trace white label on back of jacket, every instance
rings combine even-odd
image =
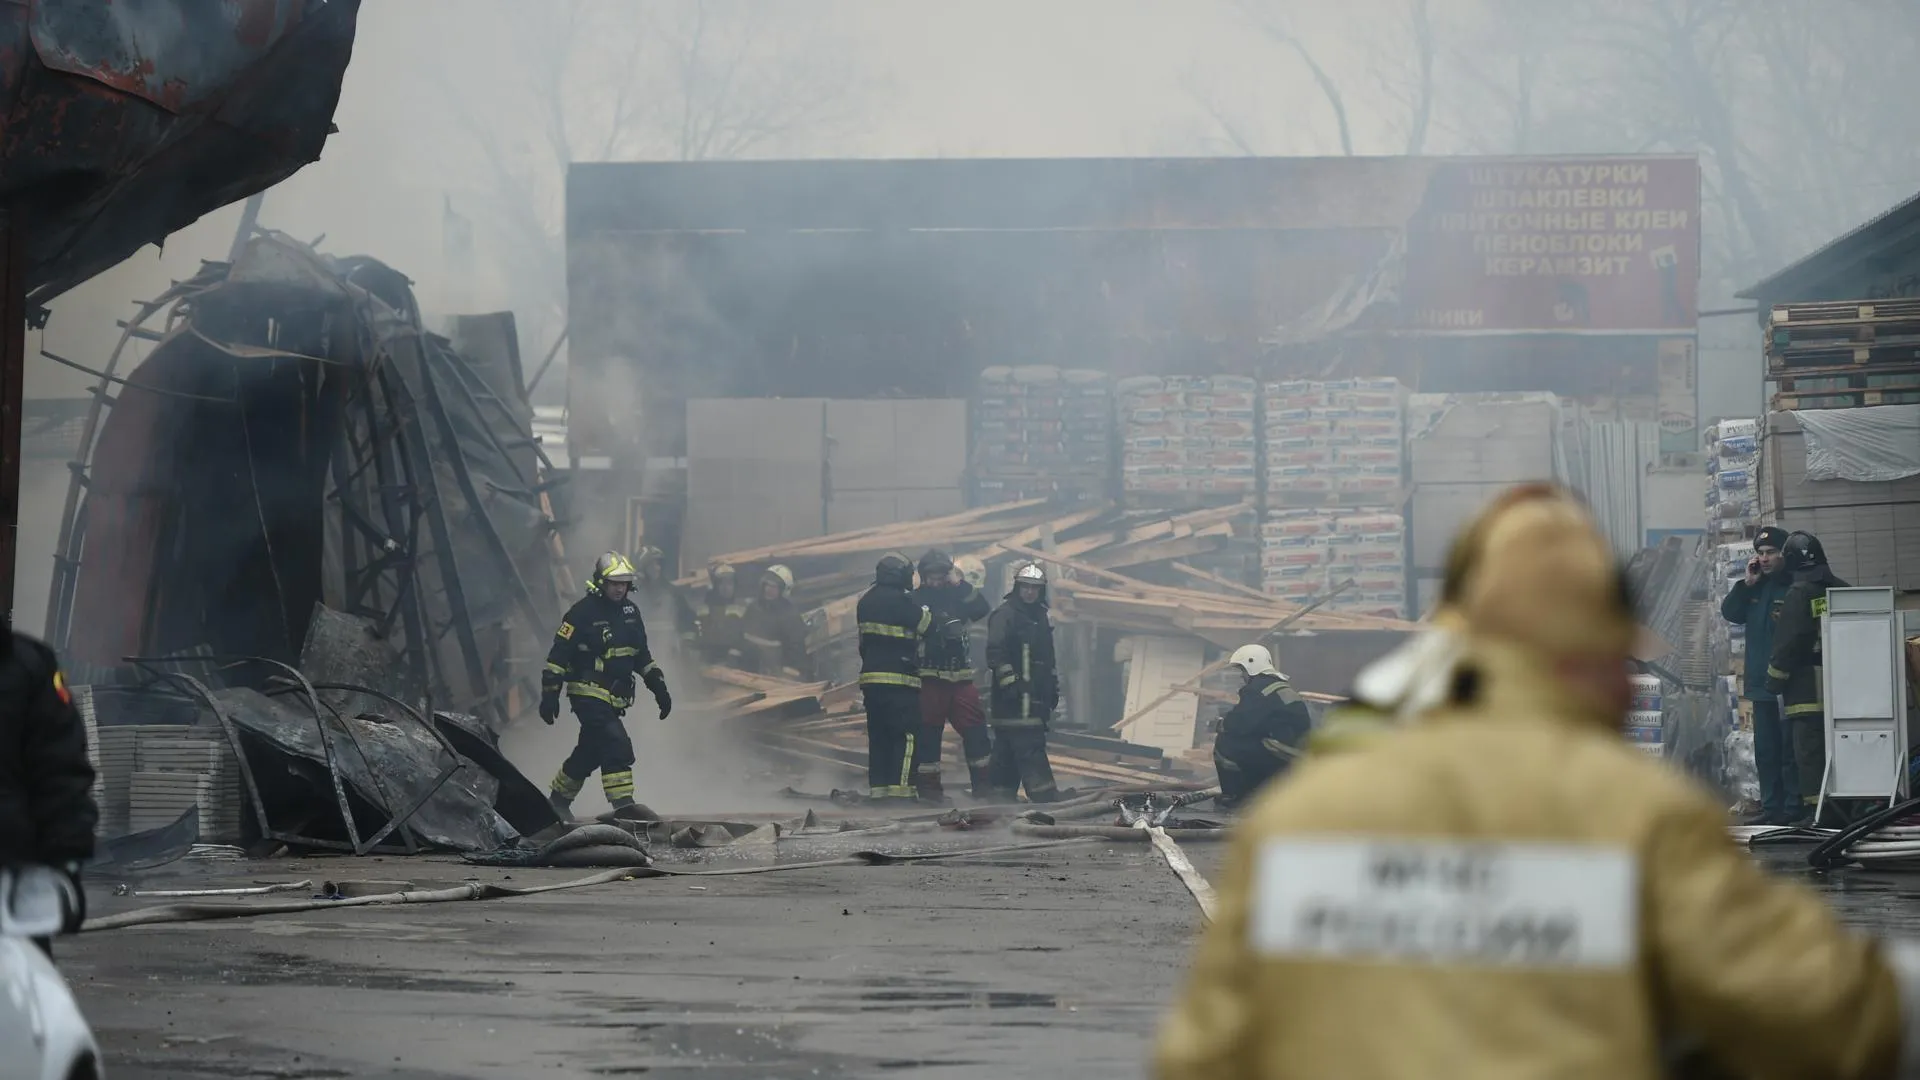
[[[1249,932],[1253,949],[1271,957],[1530,969],[1618,969],[1633,963],[1637,948],[1637,867],[1628,850],[1597,845],[1401,840],[1356,837],[1275,839],[1258,850]]]

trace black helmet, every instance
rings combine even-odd
[[[1788,536],[1782,550],[1784,569],[1795,572],[1808,570],[1826,564],[1827,560],[1821,542],[1809,532],[1795,531]]]
[[[954,561],[948,554],[937,549],[932,549],[922,555],[918,563],[919,576],[923,582],[938,578],[943,579],[954,569]]]
[[[913,563],[903,554],[896,552],[889,552],[880,559],[876,567],[875,580],[877,584],[908,588],[912,588],[914,568]]]

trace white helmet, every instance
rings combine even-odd
[[[1269,674],[1286,677],[1275,669],[1270,651],[1264,646],[1257,644],[1249,644],[1241,647],[1231,654],[1229,661],[1230,665],[1239,666],[1249,677]]]

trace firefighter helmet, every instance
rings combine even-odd
[[[710,585],[716,585],[723,580],[731,580],[735,578],[736,572],[734,567],[730,564],[722,562],[710,565],[707,572]]]
[[[1781,552],[1785,569],[1792,571],[1804,571],[1827,563],[1822,543],[1813,534],[1803,531],[1795,531],[1788,536]]]
[[[588,585],[590,590],[604,595],[603,586],[609,583],[625,583],[630,585],[634,582],[636,575],[635,568],[625,556],[615,552],[607,552],[598,558]]]
[[[954,568],[954,560],[946,553],[936,548],[923,554],[917,564],[922,583],[945,578]]]
[[[1020,567],[1015,574],[1015,585],[1030,584],[1045,587],[1047,579],[1044,570],[1038,562],[1028,562]]]
[[[888,552],[876,564],[875,580],[877,584],[908,588],[912,586],[913,581],[914,565],[905,555],[898,552]]]
[[[649,545],[641,548],[636,554],[633,560],[633,565],[637,575],[648,580],[656,580],[661,578],[665,555],[663,551],[657,547]]]
[[[770,566],[763,572],[762,579],[763,583],[770,579],[774,581],[779,585],[782,595],[790,594],[795,584],[794,575],[788,567],[782,564],[775,564]]]
[[[956,567],[960,570],[965,581],[971,586],[977,589],[984,588],[986,581],[986,568],[982,560],[972,556],[963,556],[955,561]]]
[[[1247,644],[1232,652],[1229,661],[1231,665],[1240,667],[1248,677],[1270,674],[1280,675],[1274,665],[1271,652],[1264,646],[1257,644]]]

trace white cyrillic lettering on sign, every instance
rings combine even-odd
[[[1620,969],[1633,963],[1637,948],[1637,866],[1627,850],[1595,845],[1535,843],[1473,843],[1353,838],[1277,838],[1258,851],[1249,944],[1267,956],[1511,968]]]

